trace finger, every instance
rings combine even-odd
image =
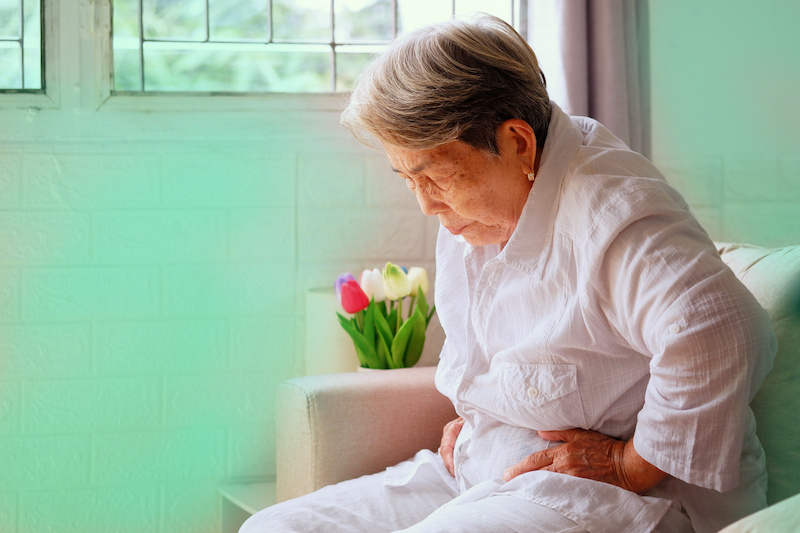
[[[460,417],[450,422],[444,427],[441,445],[447,445],[454,447],[465,420]]]
[[[452,446],[443,446],[439,448],[439,452],[443,460],[445,466],[449,473],[454,477],[454,467],[453,450]]]
[[[514,465],[508,468],[503,475],[503,479],[507,482],[521,474],[532,471],[542,469],[551,465],[553,461],[552,452],[549,450],[545,450],[531,455]]]
[[[464,419],[460,417],[445,425],[442,438],[440,445],[439,452],[442,457],[445,466],[449,473],[454,476],[454,447],[458,436],[464,424]]]

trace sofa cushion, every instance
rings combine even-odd
[[[718,248],[723,260],[752,293],[769,314],[778,340],[778,348],[773,367],[751,404],[757,420],[757,432],[766,452],[769,481],[768,500],[770,504],[780,501],[800,492],[800,398],[800,246],[771,250],[748,245],[719,243]]]
[[[800,494],[748,516],[723,529],[718,533],[764,533],[795,532],[800,531]]]

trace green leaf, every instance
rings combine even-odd
[[[399,329],[391,345],[391,355],[390,366],[393,368],[402,368],[407,344],[413,328],[412,320],[408,320]]]
[[[416,308],[420,310],[424,318],[428,314],[428,304],[424,293],[420,289],[417,293],[417,303]]]
[[[397,331],[397,325],[396,327],[398,315],[402,306],[402,302],[398,302],[401,304],[396,307],[392,308],[387,317],[387,324],[390,328],[393,337]]]
[[[361,366],[365,366],[371,368],[379,368],[380,361],[376,352],[373,342],[368,341],[364,334],[360,332],[354,322],[345,318],[341,314],[337,313],[340,323],[345,331],[346,331],[353,341]]]
[[[406,361],[410,361],[416,357],[415,363],[418,361],[421,354],[421,350],[424,345],[424,338],[426,326],[424,317],[418,308],[412,315],[399,329],[392,343],[391,347],[393,363],[395,368],[400,368],[409,366]],[[413,348],[413,353],[411,357],[406,356],[409,348]]]
[[[392,367],[389,361],[391,360],[391,355],[389,347],[385,341],[381,336],[378,336],[377,345],[377,352],[378,364],[373,368],[385,369],[392,368]]]
[[[427,323],[424,315],[419,307],[418,307],[408,322],[413,322],[414,324],[406,349],[404,360],[404,367],[412,367],[419,361],[425,344]]]
[[[376,304],[373,298],[368,306],[365,311],[364,320],[364,330],[363,328],[364,335],[374,346],[375,336],[374,317],[374,313],[376,313]]]
[[[391,368],[389,361],[391,358],[391,352],[389,348],[392,344],[394,337],[386,318],[382,316],[382,313],[373,313],[374,322],[377,333],[376,351],[380,359],[382,356],[385,360],[384,365],[380,368]]]

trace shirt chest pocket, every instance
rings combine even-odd
[[[576,428],[586,428],[586,419],[578,385],[576,364],[545,364],[504,362],[500,364],[498,379],[499,391],[497,403],[500,414],[512,424],[537,430],[548,430],[552,431]]]

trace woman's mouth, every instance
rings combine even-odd
[[[467,225],[461,225],[463,226],[453,227],[447,227],[446,225],[446,228],[451,234],[456,235],[460,235],[464,229]]]

